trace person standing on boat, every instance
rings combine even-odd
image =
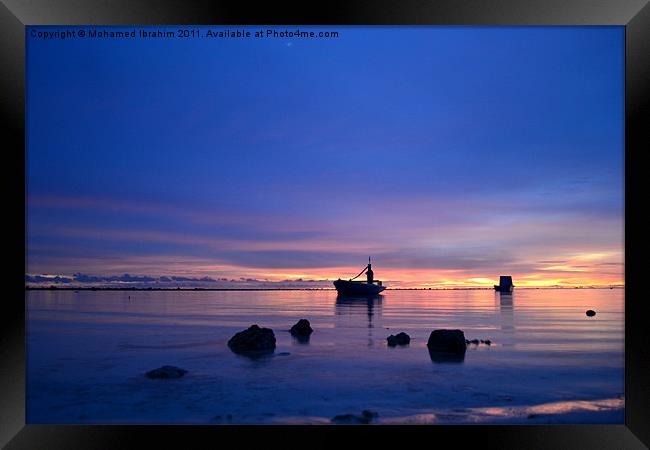
[[[369,263],[367,267],[367,282],[368,284],[372,284],[374,281],[374,273],[371,268],[371,264],[370,259],[369,257]]]

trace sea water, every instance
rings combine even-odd
[[[488,290],[387,290],[379,297],[368,299],[342,299],[333,291],[26,291],[27,369],[26,409],[28,423],[63,423],[330,424],[333,417],[367,410],[378,413],[372,423],[386,424],[541,423],[624,423],[624,289],[516,289],[512,296]],[[273,355],[255,358],[233,354],[226,344],[231,336],[253,324],[273,329],[278,343]],[[433,329],[463,329],[466,339],[491,340],[491,344],[468,345],[464,358],[451,361],[430,356],[425,343]],[[164,364],[185,368],[188,374],[178,379],[149,379],[143,374]],[[309,320],[314,331],[306,343],[290,336],[289,328],[302,317]],[[386,337],[404,331],[412,337],[409,346],[388,347]],[[596,317],[586,317],[587,309],[596,310]]]

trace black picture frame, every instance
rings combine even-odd
[[[3,181],[5,224],[9,224],[5,236],[8,287],[2,303],[0,354],[0,444],[12,449],[27,448],[118,448],[151,445],[187,448],[225,445],[225,438],[236,438],[237,446],[274,441],[304,445],[321,444],[340,445],[341,438],[358,437],[368,443],[392,438],[401,443],[414,443],[422,438],[425,445],[440,445],[443,439],[456,445],[471,444],[475,447],[544,449],[551,448],[647,448],[650,444],[650,387],[650,342],[639,268],[644,247],[642,190],[644,184],[642,156],[649,149],[646,128],[649,115],[650,45],[650,6],[647,0],[430,0],[376,1],[342,0],[297,5],[268,2],[254,5],[241,1],[203,1],[181,2],[171,0],[117,1],[95,0],[4,0],[0,6],[1,104],[5,161]],[[622,25],[626,29],[625,158],[625,396],[625,425],[429,426],[370,427],[196,426],[52,426],[25,425],[25,241],[17,238],[25,235],[25,25],[83,25],[169,24],[210,24],[214,25],[267,24],[355,25],[360,24],[402,25],[418,24],[441,25]]]

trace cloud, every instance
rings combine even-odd
[[[116,275],[89,275],[81,273],[70,275],[26,274],[25,279],[28,286],[36,287],[46,285],[64,285],[68,287],[99,287],[103,288],[122,287],[145,288],[149,287],[166,288],[186,287],[199,288],[215,288],[228,289],[251,288],[316,288],[331,287],[331,281],[323,280],[288,279],[280,281],[261,280],[256,278],[246,277],[240,277],[239,279],[215,278],[207,276],[201,277],[133,275],[128,274]]]
[[[70,283],[74,281],[74,278],[66,277],[62,276],[32,275],[26,274],[25,277],[26,282],[31,283],[52,283],[56,284],[61,283]]]
[[[27,252],[28,272],[37,274],[58,273],[76,273],[87,270],[97,273],[125,274],[100,277],[80,274],[76,283],[202,283],[206,285],[241,278],[270,278],[278,280],[285,274],[295,277],[339,277],[362,266],[368,256],[372,256],[385,276],[395,280],[411,271],[419,273],[423,282],[440,278],[442,272],[455,272],[457,279],[493,277],[503,271],[525,274],[575,271],[587,264],[602,267],[601,274],[613,277],[616,257],[603,261],[573,261],[574,255],[618,251],[623,249],[623,218],[614,214],[598,219],[579,211],[545,202],[539,202],[523,193],[504,198],[465,195],[462,199],[413,196],[402,199],[388,197],[381,200],[390,207],[377,209],[375,204],[352,202],[337,213],[326,209],[318,216],[306,218],[300,212],[266,213],[254,218],[253,212],[228,214],[221,210],[181,209],[167,205],[145,208],[141,213],[137,201],[120,210],[120,204],[104,200],[45,199],[36,197],[34,214],[29,215]],[[96,214],[97,205],[117,221]],[[52,210],[63,215],[50,224]],[[128,273],[156,273],[156,276],[136,276]]]

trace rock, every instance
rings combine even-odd
[[[473,342],[466,340],[462,330],[443,330],[434,330],[431,334],[427,343],[431,360],[435,363],[460,363],[464,362],[465,355],[468,343]]]
[[[474,339],[468,342],[470,342],[470,343],[475,345],[479,345],[479,341],[478,339]]]
[[[388,346],[407,345],[410,343],[410,336],[403,332],[401,332],[396,335],[390,335],[387,339]]]
[[[464,354],[466,350],[466,342],[464,334],[462,330],[456,330],[439,329],[431,332],[427,344],[428,349],[433,352],[438,352],[460,354]]]
[[[592,317],[596,315],[596,312],[592,310],[588,310],[587,309],[586,314],[588,317]]]
[[[159,368],[146,372],[145,376],[152,379],[164,379],[179,378],[186,374],[187,370],[173,366],[166,365]]]
[[[378,417],[378,413],[367,410],[363,410],[360,416],[356,416],[352,414],[348,414],[338,415],[331,419],[333,422],[341,424],[368,424],[377,417]]]
[[[486,345],[491,345],[492,341],[490,340],[487,340],[483,341]]]
[[[251,326],[246,330],[236,333],[228,342],[228,346],[233,352],[243,354],[252,354],[269,353],[273,352],[276,346],[276,340],[272,329],[266,328],[262,328],[255,324]]]
[[[292,326],[290,331],[293,336],[309,336],[313,331],[310,325],[310,322],[306,319],[300,319],[297,323]]]

